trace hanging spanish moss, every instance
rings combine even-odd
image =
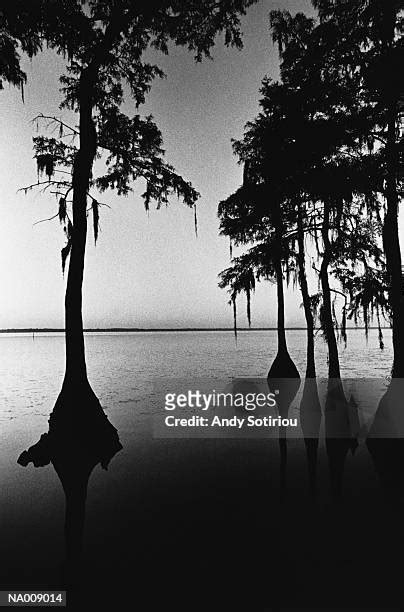
[[[49,181],[54,174],[55,170],[55,160],[53,155],[49,153],[44,154],[38,154],[36,157],[37,170],[38,174],[38,178],[45,173],[49,179]]]
[[[99,203],[95,200],[93,200],[92,203],[93,226],[94,239],[96,245],[97,241],[99,232]]]
[[[385,348],[383,335],[380,318],[380,313],[378,305],[376,308],[376,312],[378,325],[378,332],[379,346],[382,351]]]
[[[66,199],[62,197],[59,200],[59,204],[58,215],[60,223],[64,224],[66,220],[67,212],[67,208]]]
[[[195,202],[193,209],[194,207],[194,220],[195,234],[197,238],[198,236],[198,227],[197,210],[197,206]]]
[[[336,299],[335,297],[332,301],[332,315],[334,323],[335,328],[337,332],[338,335],[339,331],[339,326],[335,308]]]
[[[323,337],[324,337],[325,341],[328,342],[328,329],[325,320],[325,313],[323,304],[322,302],[319,306],[318,311],[318,318]]]
[[[235,340],[237,344],[237,311],[236,300],[236,296],[232,296],[231,301],[233,308],[234,329]]]
[[[250,164],[249,160],[245,160],[244,164],[243,173],[243,185],[246,186],[250,185],[251,184],[250,171]]]
[[[249,288],[247,286],[246,290],[247,310],[247,317],[249,328],[251,328],[251,293]]]
[[[319,253],[321,252],[320,248],[319,239],[317,233],[318,232],[314,232],[314,240],[316,248],[317,253]],[[314,267],[314,262],[313,264],[313,269]]]
[[[342,309],[342,319],[340,331],[341,333],[341,339],[344,343],[346,348],[347,344],[347,311],[346,313],[347,308],[346,304],[345,304]]]
[[[364,321],[365,331],[366,342],[368,342],[369,330],[369,313],[367,304],[364,304],[363,307],[363,317]]]
[[[242,293],[246,295],[247,313],[248,324],[251,328],[251,294],[255,291],[256,281],[254,270],[254,266],[257,265],[252,257],[251,252],[248,252],[232,260],[232,265],[228,268],[222,271],[219,275],[220,280],[219,285],[220,288],[227,288],[230,297],[229,304],[233,306],[235,330],[237,338],[236,327],[236,297]]]
[[[230,256],[230,261],[233,257],[233,246],[232,241],[230,238],[229,244]]]
[[[61,251],[62,266],[62,270],[63,276],[65,271],[66,262],[71,250],[72,242],[71,237],[69,237],[67,242],[65,246]]]

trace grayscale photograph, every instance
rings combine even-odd
[[[402,564],[404,543],[404,214],[400,206],[404,195],[404,0],[0,0],[0,475],[0,607],[59,607],[75,610],[138,610],[142,612],[399,611],[404,599]]]

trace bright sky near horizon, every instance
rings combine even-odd
[[[84,287],[84,319],[86,327],[224,327],[232,325],[232,314],[226,293],[217,287],[217,273],[229,265],[229,243],[218,234],[217,203],[239,187],[242,171],[232,153],[231,139],[241,136],[245,123],[257,114],[260,83],[265,74],[277,78],[278,56],[269,36],[268,13],[274,7],[311,12],[310,0],[261,0],[243,17],[244,50],[226,49],[219,38],[213,53],[214,61],[205,60],[199,65],[185,49],[172,48],[169,57],[159,55],[157,59],[168,78],[156,81],[140,113],[152,113],[163,135],[167,161],[196,187],[202,196],[198,204],[198,239],[194,235],[193,212],[174,199],[170,207],[145,213],[140,195],[143,189],[141,183],[127,199],[108,192],[101,198],[112,207],[101,209],[101,232],[96,248],[89,234]],[[21,327],[63,327],[64,280],[61,271],[60,250],[64,244],[64,236],[57,220],[33,225],[36,221],[52,216],[56,212],[55,199],[33,190],[27,196],[16,190],[37,181],[32,149],[33,126],[29,121],[39,113],[61,116],[58,78],[64,71],[64,60],[47,51],[24,65],[28,76],[24,105],[19,91],[6,87],[0,94],[0,114],[2,126],[2,143],[0,149],[1,219],[0,230],[0,328]],[[272,326],[276,323],[275,288],[267,283],[258,288],[253,303],[253,326]],[[303,325],[300,295],[287,291],[287,326]],[[240,300],[240,325],[246,325],[244,302]],[[127,103],[124,111],[131,113],[131,104]]]

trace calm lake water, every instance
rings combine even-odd
[[[151,388],[159,379],[185,379],[208,378],[214,380],[225,380],[232,377],[243,376],[261,377],[266,375],[276,351],[276,331],[259,331],[239,332],[237,344],[231,332],[209,332],[93,333],[86,335],[86,343],[89,378],[104,408],[116,408],[132,401],[138,408],[148,399]],[[60,388],[64,369],[64,339],[62,334],[36,334],[34,340],[30,334],[0,334],[0,413],[2,421],[36,415],[39,419],[47,415]],[[382,378],[389,375],[392,363],[391,330],[384,330],[385,350],[379,350],[377,330],[370,330],[367,342],[363,330],[348,330],[348,346],[340,345],[340,358],[343,378]],[[289,330],[287,334],[290,353],[303,377],[304,376],[306,347],[305,330]],[[327,376],[327,353],[324,341],[319,334],[316,343],[317,372],[319,377]]]
[[[202,378],[223,381],[236,377],[265,377],[276,351],[276,331],[257,331],[239,332],[237,343],[232,332],[208,332],[92,333],[86,335],[87,364],[90,381],[104,408],[118,429],[124,429],[130,435],[141,434],[140,426],[152,411],[159,382],[182,379],[191,382]],[[11,445],[31,443],[36,434],[47,430],[47,419],[61,386],[64,369],[64,334],[36,334],[34,340],[31,334],[0,334],[0,422],[3,436]],[[384,330],[385,350],[380,350],[376,330],[370,330],[367,342],[363,330],[348,330],[348,346],[340,345],[340,353],[342,376],[348,378],[384,378],[389,376],[392,363],[391,330]],[[306,340],[305,330],[289,330],[287,334],[290,353],[303,377],[305,372]],[[323,339],[318,334],[316,344],[317,373],[319,377],[327,377],[327,351]]]
[[[191,382],[202,378],[223,381],[236,377],[265,377],[276,351],[276,331],[257,331],[239,332],[237,343],[232,332],[208,332],[91,333],[86,335],[87,364],[90,381],[104,408],[122,435],[141,437],[142,428],[153,409],[159,381],[184,380]],[[64,334],[36,334],[34,340],[31,334],[0,334],[0,421],[3,439],[9,452],[12,448],[18,449],[32,443],[36,436],[47,429],[47,420],[62,384],[64,368]],[[348,378],[385,378],[389,376],[392,363],[391,330],[384,331],[385,349],[380,351],[376,330],[370,330],[367,342],[363,330],[348,330],[348,344],[340,346],[342,376]],[[289,330],[287,334],[290,353],[303,377],[305,369],[306,338],[304,330]],[[316,344],[317,376],[327,377],[327,351],[322,337],[318,334]]]
[[[154,532],[171,511],[174,523],[188,505],[190,518],[195,510],[194,503],[200,509],[213,491],[218,496],[206,512],[221,521],[229,511],[238,513],[239,503],[226,503],[227,488],[256,480],[265,467],[264,476],[278,482],[278,453],[276,444],[271,449],[265,441],[241,440],[226,444],[221,440],[153,440],[149,419],[159,400],[157,391],[159,382],[182,379],[189,382],[205,379],[225,381],[237,376],[265,377],[276,351],[276,333],[272,331],[239,332],[237,345],[232,332],[87,333],[86,342],[89,379],[110,420],[118,430],[124,448],[113,460],[107,474],[97,467],[91,477],[87,505],[86,548],[92,564],[100,558],[103,572],[105,547],[112,551],[111,558],[124,559],[125,538],[134,538],[134,526],[151,520]],[[55,560],[63,558],[63,530],[64,498],[61,485],[52,466],[39,469],[19,467],[16,462],[20,452],[35,443],[48,426],[47,421],[61,386],[64,368],[64,339],[62,334],[13,335],[0,333],[0,423],[2,438],[0,449],[0,466],[2,482],[2,499],[0,507],[0,555],[8,560],[6,574],[0,580],[4,584],[8,576],[18,576],[19,584],[45,585],[43,576],[53,576]],[[377,332],[371,329],[367,343],[362,330],[350,330],[347,347],[340,345],[342,376],[349,378],[388,378],[392,364],[391,333],[385,330],[385,351],[379,350]],[[303,377],[305,369],[305,331],[294,330],[287,333],[290,352]],[[366,466],[366,473],[358,476],[362,486],[376,487],[376,478],[363,444],[358,452]],[[325,377],[327,372],[327,352],[323,339],[318,335],[316,342],[318,376]],[[304,452],[296,455],[294,472],[298,489],[305,478]],[[152,568],[160,553],[160,542],[148,543]],[[322,491],[328,491],[325,454],[323,449],[323,480]],[[201,488],[195,501],[195,482]],[[171,545],[175,546],[177,535],[173,532]],[[116,542],[116,528],[122,533]]]
[[[257,331],[239,332],[237,345],[232,332],[206,332],[91,333],[86,335],[86,345],[89,379],[111,421],[117,428],[125,448],[133,448],[133,453],[146,454],[151,435],[148,425],[148,418],[160,398],[156,392],[159,382],[182,379],[191,382],[202,378],[223,381],[239,376],[265,377],[276,350],[276,331]],[[21,450],[36,442],[41,433],[47,431],[47,421],[62,383],[64,368],[64,334],[36,334],[34,340],[31,334],[0,334],[0,423],[2,434],[0,457],[3,481],[8,481],[10,498],[19,495],[21,480],[25,480],[25,490],[30,492],[29,470],[22,470],[15,462]],[[391,333],[388,329],[384,332],[386,349],[379,350],[377,331],[371,329],[367,342],[363,330],[349,330],[347,347],[340,345],[342,375],[348,378],[384,378],[389,376],[392,362]],[[287,334],[290,353],[303,377],[305,369],[305,330],[289,330]],[[319,334],[316,341],[317,372],[319,377],[327,375],[327,351],[323,340]],[[35,486],[50,487],[49,478],[57,480],[50,468],[36,471]]]

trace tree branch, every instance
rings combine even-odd
[[[55,215],[49,218],[43,219],[38,221],[34,223],[33,222],[33,226],[37,225],[44,222],[53,220],[59,216],[59,213],[56,213]]]
[[[91,198],[93,202],[96,202],[97,204],[97,205],[106,207],[110,209],[111,209],[111,205],[110,207],[108,204],[100,202],[89,193],[87,191],[87,196]]]
[[[75,135],[79,135],[79,131],[77,129],[73,128],[65,123],[61,120],[54,116],[47,116],[41,113],[40,113],[33,119],[32,119],[31,123],[35,123],[36,122],[40,119],[45,119],[50,121],[47,127],[49,127],[53,122],[57,123],[63,127],[70,130]]]
[[[44,191],[45,190],[52,185],[70,187],[71,189],[71,185],[65,181],[47,180],[49,181],[43,181],[35,183],[17,190],[17,193],[22,191],[26,193],[32,189],[39,186],[44,185],[45,185]]]

